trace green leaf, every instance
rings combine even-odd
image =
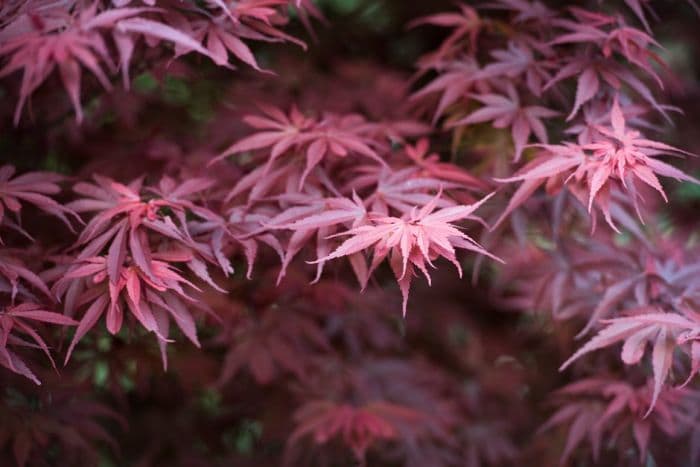
[[[166,76],[166,77],[163,83],[162,95],[164,100],[169,103],[175,105],[185,105],[190,101],[192,94],[189,86],[185,80],[171,76]]]
[[[109,367],[106,362],[100,361],[96,363],[93,376],[93,383],[98,387],[104,387],[108,379],[109,375]]]
[[[146,72],[139,75],[133,79],[132,86],[135,91],[144,94],[148,94],[154,92],[158,87],[158,82],[154,76],[150,72]]]

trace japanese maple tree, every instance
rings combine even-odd
[[[0,464],[21,466],[110,465],[401,466],[412,467],[586,465],[692,466],[700,463],[700,251],[698,142],[700,11],[696,2],[511,0],[408,2],[379,0],[8,0],[0,4],[0,317]]]

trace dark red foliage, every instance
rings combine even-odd
[[[0,4],[0,115],[0,337],[0,465],[267,466],[405,466],[410,467],[596,465],[697,465],[700,460],[700,266],[697,116],[697,6],[638,0],[574,2],[515,0],[452,3],[313,0],[9,0]]]

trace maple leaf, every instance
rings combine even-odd
[[[285,41],[294,43],[306,50],[306,44],[302,41],[285,33],[275,26],[286,23],[285,18],[280,14],[286,7],[296,10],[302,18],[305,25],[310,30],[309,15],[323,20],[322,15],[318,9],[307,0],[247,0],[230,3],[223,0],[212,0],[208,3],[211,8],[222,12],[221,19],[228,19],[235,29],[240,37],[271,42]]]
[[[617,25],[618,21],[612,16],[572,7],[570,10],[576,20],[559,20],[555,23],[568,31],[559,35],[550,43],[554,45],[560,44],[581,43],[596,44],[605,58],[609,57],[614,53],[618,53],[653,77],[663,89],[663,83],[651,65],[653,63],[662,67],[667,67],[664,61],[655,53],[650,50],[650,46],[662,47],[651,36],[644,32],[632,27],[624,25]],[[609,30],[601,29],[609,26]]]
[[[568,239],[559,241],[558,247],[550,251],[530,245],[524,252],[520,245],[521,254],[509,261],[494,286],[494,291],[503,291],[510,287],[515,290],[503,302],[509,306],[521,310],[540,310],[549,312],[554,320],[567,320],[581,316],[589,322],[580,333],[579,337],[584,334],[602,318],[607,318],[615,309],[636,287],[643,277],[638,268],[639,264],[624,252],[594,238],[586,237],[581,243]]]
[[[644,10],[648,9],[652,10],[648,0],[625,0],[625,2],[630,9],[632,10],[644,27],[647,32],[651,34],[651,29],[647,20]]]
[[[83,118],[82,107],[80,103],[81,67],[87,68],[98,80],[103,87],[108,90],[112,87],[103,66],[114,66],[105,43],[99,32],[99,28],[112,27],[117,21],[137,15],[148,10],[129,8],[108,10],[97,14],[97,2],[81,11],[75,21],[79,27],[68,27],[48,32],[35,30],[13,37],[0,46],[0,56],[11,56],[0,72],[0,78],[23,69],[23,74],[19,100],[15,112],[14,121],[17,125],[26,100],[48,77],[57,66],[65,89],[69,96],[79,123]]]
[[[667,197],[656,175],[657,174],[698,184],[700,181],[655,158],[665,154],[676,155],[689,153],[666,144],[644,138],[639,131],[626,129],[624,116],[616,98],[613,103],[610,116],[611,126],[595,126],[598,136],[594,136],[590,143],[582,145],[567,143],[563,145],[540,145],[545,151],[514,176],[497,180],[506,183],[520,181],[524,182],[513,195],[504,213],[496,224],[497,225],[511,212],[520,205],[540,186],[546,182],[561,180],[565,183],[573,182],[583,188],[573,192],[581,202],[587,205],[590,213],[594,202],[601,208],[609,225],[617,230],[611,218],[609,202],[612,182],[619,181],[622,187],[628,192],[639,217],[641,218],[638,202],[639,194],[635,185],[637,179],[659,192],[667,202]],[[587,190],[587,199],[581,199],[580,192]]]
[[[652,392],[650,384],[635,387],[625,382],[606,377],[584,379],[570,384],[553,393],[555,403],[559,408],[539,429],[538,434],[562,425],[569,425],[567,440],[560,461],[560,465],[565,465],[567,461],[586,438],[590,444],[594,461],[598,461],[603,444],[603,440],[612,437],[615,441],[622,430],[631,431],[633,441],[639,453],[639,462],[644,462],[647,456],[652,428],[671,436],[677,435],[682,426],[688,423],[681,411],[681,401],[697,397],[691,391],[680,389],[663,393],[658,401],[659,409],[649,417],[641,412],[648,403]],[[621,454],[626,445],[620,445],[619,449]]]
[[[495,60],[484,67],[477,75],[483,79],[492,79],[498,77],[505,77],[510,80],[515,80],[523,75],[528,88],[535,96],[540,97],[542,93],[545,83],[549,82],[551,78],[548,69],[555,67],[551,60],[537,60],[534,55],[532,48],[524,43],[518,43],[510,41],[506,50],[496,50],[490,53]]]
[[[128,252],[145,275],[156,282],[149,263],[150,251],[149,233],[160,235],[161,242],[167,240],[193,252],[187,265],[201,278],[212,285],[202,261],[219,265],[225,274],[232,272],[230,264],[217,252],[215,243],[206,244],[193,238],[188,228],[187,215],[193,215],[202,220],[224,224],[220,216],[192,202],[190,198],[213,185],[208,179],[191,179],[177,186],[172,178],[164,177],[158,186],[145,189],[146,193],[142,194],[142,179],[136,179],[127,186],[102,176],[94,175],[95,184],[81,182],[75,185],[74,191],[86,197],[72,202],[67,205],[78,212],[97,212],[81,232],[75,246],[82,248],[77,260],[96,256],[108,247],[107,257],[110,282],[115,283],[118,279],[118,271]]]
[[[238,153],[270,147],[271,151],[270,156],[271,162],[293,146],[304,142],[301,135],[315,124],[314,120],[303,115],[296,106],[292,107],[288,115],[275,107],[267,105],[259,105],[262,115],[247,115],[243,119],[247,124],[258,130],[266,130],[254,134],[236,142],[220,154],[213,162],[217,161],[233,153]]]
[[[330,350],[329,342],[316,322],[308,316],[304,316],[301,310],[295,310],[291,315],[287,305],[282,309],[280,305],[273,305],[264,311],[259,319],[249,316],[236,326],[232,335],[222,334],[216,338],[215,342],[228,345],[229,349],[225,356],[218,382],[219,385],[224,385],[236,376],[242,368],[247,367],[257,383],[263,385],[268,384],[284,373],[290,373],[303,380],[309,371],[309,357]]]
[[[652,362],[654,377],[654,385],[651,401],[645,417],[651,413],[658,399],[664,382],[667,378],[672,364],[673,352],[677,345],[677,340],[680,334],[689,335],[696,335],[700,330],[698,324],[681,315],[673,313],[652,313],[647,312],[628,317],[618,318],[605,321],[608,325],[582,347],[560,367],[560,371],[566,369],[571,363],[587,353],[624,341],[621,357],[625,364],[637,364],[643,356],[647,342],[653,341]]]
[[[679,110],[673,107],[659,104],[649,87],[634,73],[630,70],[611,58],[594,56],[588,51],[580,54],[565,58],[565,62],[554,76],[544,87],[545,92],[559,82],[572,77],[577,77],[577,87],[575,100],[572,110],[566,120],[571,121],[582,106],[589,102],[595,102],[594,97],[602,95],[604,90],[610,93],[619,93],[624,83],[670,122],[672,121],[667,110]]]
[[[450,54],[466,39],[472,54],[476,51],[478,37],[484,24],[477,11],[473,8],[465,4],[459,5],[460,12],[456,13],[440,13],[419,18],[409,23],[408,27],[415,27],[421,25],[431,25],[453,29],[449,36],[443,41],[439,49],[434,55],[434,60],[438,61]]]
[[[648,10],[655,19],[658,19],[656,14],[650,4],[650,0],[625,0],[625,2],[629,8],[633,11],[635,15],[643,25],[648,33],[651,34],[651,29],[646,18],[645,10]],[[695,0],[685,0],[694,10],[700,16],[700,7]]]
[[[239,23],[242,18],[249,17],[269,23],[276,12],[275,7],[289,4],[289,0],[248,0],[232,4],[228,4],[221,0],[210,0],[207,6],[215,10],[221,10],[228,19],[233,23]]]
[[[189,28],[182,24],[177,25],[179,27],[174,27],[161,21],[143,17],[139,15],[130,15],[126,18],[120,18],[112,27],[112,38],[118,52],[124,85],[125,89],[129,89],[129,73],[130,63],[136,44],[140,37],[146,37],[146,44],[155,45],[162,41],[173,43],[176,49],[185,49],[189,51],[195,51],[210,58],[218,64],[217,60],[208,49],[186,32]],[[118,10],[111,10],[104,15],[110,17]],[[140,9],[145,12],[150,9]],[[165,17],[172,18],[172,14]],[[131,10],[126,8],[123,10]]]
[[[228,54],[230,53],[240,60],[258,71],[262,71],[259,66],[250,48],[232,31],[232,27],[228,22],[224,23],[221,21],[201,21],[192,23],[193,30],[193,37],[200,42],[205,45],[215,63],[219,65],[224,65],[228,64]]]
[[[240,60],[258,71],[262,71],[258,65],[253,53],[243,39],[267,40],[283,38],[304,45],[300,41],[285,35],[272,27],[272,18],[280,15],[274,6],[288,4],[285,0],[274,2],[267,0],[260,2],[243,2],[228,4],[220,0],[216,0],[211,3],[224,13],[199,20],[191,20],[185,16],[174,12],[168,12],[168,18],[177,29],[184,31],[195,40],[194,44],[201,44],[205,47],[213,61],[218,65],[229,66],[228,55],[230,53]],[[182,55],[195,51],[199,52],[199,48],[187,43],[176,43],[176,56]]]
[[[557,13],[548,7],[543,3],[539,1],[515,0],[496,0],[482,5],[482,8],[498,9],[511,11],[517,13],[512,21],[519,23],[531,21],[545,25],[551,23],[552,20],[557,17]]]
[[[364,119],[356,115],[350,115],[339,117],[329,115],[319,120],[306,117],[294,106],[288,116],[278,109],[270,106],[260,106],[264,116],[251,115],[244,117],[244,121],[256,129],[263,130],[236,142],[212,161],[216,162],[229,155],[255,150],[270,148],[266,171],[270,169],[277,158],[287,153],[303,153],[305,157],[305,167],[299,180],[299,190],[303,186],[304,182],[313,169],[323,161],[325,157],[332,155],[342,158],[354,154],[370,158],[382,165],[387,165],[369,144],[370,140],[364,133],[366,128]]]
[[[284,248],[276,236],[266,231],[261,230],[260,226],[269,222],[273,213],[263,209],[259,211],[248,207],[234,206],[229,210],[226,225],[226,230],[231,235],[225,235],[218,225],[214,224],[215,229],[212,233],[212,244],[228,238],[242,247],[248,264],[247,277],[251,277],[253,267],[258,251],[258,243],[266,244],[276,252],[283,262],[285,255]],[[223,252],[224,248],[215,245],[213,250]],[[191,230],[196,231],[196,226]]]
[[[393,312],[387,306],[382,290],[368,290],[360,295],[347,286],[332,282],[328,285],[333,286],[334,297],[342,297],[342,305],[327,318],[325,329],[331,340],[339,340],[348,351],[354,354],[365,352],[360,349],[376,349],[377,351],[396,350],[400,349],[404,343],[400,335],[396,331]],[[314,287],[325,286],[327,282],[321,281]]]
[[[10,294],[10,298],[13,303],[18,296],[32,300],[36,299],[31,290],[35,289],[39,291],[52,302],[54,298],[43,279],[38,275],[29,269],[26,265],[19,257],[20,251],[14,251],[8,248],[3,248],[0,252],[0,291]]]
[[[341,226],[350,227],[356,227],[366,222],[367,212],[363,201],[353,192],[353,199],[341,198],[312,199],[310,204],[304,206],[290,207],[267,221],[262,229],[288,229],[294,232],[287,243],[277,283],[284,277],[287,268],[295,256],[312,237],[316,236],[316,252],[319,257],[328,254],[332,248],[329,238],[333,236]],[[368,280],[366,268],[359,265],[365,261],[356,254],[351,260],[358,280],[363,287]],[[317,265],[316,277],[314,283],[320,279],[325,262],[321,261]]]
[[[166,261],[178,261],[185,262],[189,259],[187,254],[175,252],[153,253],[149,263],[148,275],[138,265],[126,263],[120,266],[116,282],[110,278],[108,260],[104,257],[95,257],[73,262],[52,288],[58,297],[63,297],[67,315],[74,316],[79,308],[84,310],[66,355],[65,362],[67,363],[76,345],[90,329],[96,325],[101,316],[105,315],[106,327],[111,334],[117,334],[122,327],[126,309],[144,329],[157,335],[164,366],[167,370],[167,357],[165,346],[173,340],[168,339],[170,319],[174,320],[187,339],[199,348],[195,321],[190,308],[207,310],[185,292],[184,285],[198,291],[196,286],[181,276]]]
[[[415,101],[420,100],[434,93],[440,93],[440,97],[432,120],[433,126],[450,106],[458,102],[466,102],[471,92],[479,92],[486,93],[488,89],[488,84],[479,72],[480,68],[474,59],[469,58],[458,61],[451,61],[439,70],[439,75],[433,80],[410,96],[410,100]]]
[[[80,219],[75,212],[55,201],[50,196],[59,193],[61,189],[57,183],[64,180],[64,177],[58,174],[47,172],[31,172],[13,177],[16,169],[11,165],[3,165],[0,169],[0,225],[5,225],[21,233],[30,239],[33,238],[20,227],[19,218],[23,203],[28,203],[60,219],[72,230],[72,226],[67,216],[71,216],[79,221]],[[17,221],[13,221],[4,214],[8,211],[17,216]]]
[[[569,126],[565,131],[566,134],[576,135],[579,145],[589,144],[595,139],[601,137],[596,128],[604,126],[610,122],[610,113],[611,107],[603,99],[593,99],[586,105],[582,107],[582,115],[579,121]],[[630,103],[621,108],[626,120],[633,124],[634,127],[654,129],[654,126],[643,117],[648,111],[646,106]],[[673,110],[670,106],[666,108]]]
[[[625,186],[629,179],[627,174],[628,170],[636,177],[659,192],[667,202],[667,197],[656,177],[655,173],[675,178],[680,181],[700,182],[677,169],[653,158],[663,154],[690,154],[669,145],[644,138],[638,131],[627,129],[624,115],[617,99],[614,99],[610,117],[611,127],[595,127],[606,138],[589,143],[583,147],[592,151],[593,157],[601,161],[592,176],[589,207],[600,188],[612,174],[616,173]]]
[[[542,122],[541,118],[551,118],[558,115],[556,111],[540,106],[521,106],[519,96],[512,84],[508,84],[506,90],[507,96],[496,94],[473,95],[472,98],[485,105],[468,116],[450,123],[450,127],[464,126],[491,121],[494,128],[504,128],[511,127],[511,134],[515,148],[514,160],[519,161],[523,150],[533,132],[540,142],[544,143],[548,141],[546,128]]]
[[[29,388],[13,385],[6,386],[0,405],[0,413],[3,423],[0,427],[0,449],[11,451],[17,466],[34,465],[45,462],[47,446],[54,446],[61,451],[61,459],[73,465],[81,465],[98,462],[100,455],[104,455],[97,447],[98,443],[107,444],[113,452],[118,452],[118,442],[106,427],[114,424],[126,430],[126,420],[120,413],[101,403],[92,400],[79,385],[54,384],[46,388]]]
[[[516,462],[518,451],[516,447],[510,439],[506,436],[504,428],[505,423],[494,422],[486,423],[481,421],[474,423],[464,428],[463,433],[467,447],[465,451],[466,467],[480,467],[483,465],[506,465],[510,463]]]
[[[390,169],[372,164],[359,165],[352,168],[346,183],[339,188],[342,193],[368,193],[363,199],[369,210],[379,214],[390,215],[399,215],[409,214],[415,206],[424,206],[434,199],[437,192],[443,191],[443,195],[437,200],[436,207],[443,208],[474,202],[475,198],[467,192],[472,191],[482,191],[489,186],[483,183],[471,180],[467,172],[450,164],[435,162],[433,155],[427,155],[427,160],[423,160],[424,155],[420,153],[428,148],[421,144],[415,147],[409,145],[405,146],[402,156],[410,162],[407,166],[399,165]]]
[[[249,209],[265,201],[278,194],[299,194],[299,182],[301,175],[301,170],[298,165],[291,163],[282,163],[278,161],[270,164],[260,164],[237,181],[225,198],[225,202],[230,202],[240,198],[246,198],[243,208]],[[302,189],[308,188],[310,184],[308,183]]]
[[[340,438],[345,445],[350,448],[357,459],[362,463],[369,447],[379,442],[394,439],[400,436],[395,424],[407,424],[420,422],[424,415],[410,408],[383,401],[371,402],[357,407],[347,404],[339,404],[332,401],[319,400],[306,402],[294,414],[295,420],[299,426],[293,431],[288,440],[288,446],[292,446],[298,443],[303,437],[311,437],[316,444],[324,444],[335,438]]]
[[[336,441],[364,456],[367,450],[374,449],[378,459],[393,463],[400,459],[407,465],[423,465],[461,458],[450,451],[456,447],[451,437],[457,421],[454,416],[456,407],[442,396],[440,390],[446,382],[443,374],[423,361],[388,359],[355,359],[351,362],[327,359],[303,384],[305,401],[300,410],[297,425],[298,439],[288,440],[285,458],[287,465],[297,465],[299,454],[308,452],[307,446],[301,443],[303,437],[320,446]],[[333,421],[340,423],[347,429],[346,433],[355,433],[366,424],[354,425],[352,415],[362,415],[361,420],[368,422],[378,416],[377,423],[388,423],[396,435],[390,438],[373,436],[366,443],[343,436],[345,430],[331,430]],[[359,432],[370,435],[365,428]],[[308,414],[303,407],[309,407]]]
[[[178,184],[171,178],[163,177],[157,186],[143,188],[141,178],[125,185],[95,174],[94,184],[82,182],[75,184],[74,191],[85,197],[68,204],[78,212],[97,212],[81,232],[75,246],[81,248],[80,253],[65,265],[52,288],[58,297],[64,297],[66,312],[72,317],[80,307],[85,311],[65,357],[67,362],[77,342],[105,315],[108,332],[115,334],[121,329],[126,309],[147,331],[154,332],[159,340],[164,366],[167,366],[165,347],[168,341],[169,323],[172,318],[190,341],[199,346],[194,319],[190,307],[204,309],[185,291],[184,286],[199,291],[196,286],[179,274],[172,263],[184,263],[199,278],[217,290],[222,290],[211,280],[206,264],[218,265],[226,275],[233,271],[223,252],[223,230],[205,229],[198,223],[194,236],[189,228],[188,216],[218,227],[226,225],[221,217],[192,201],[194,196],[213,186],[209,179],[193,178]]]
[[[427,138],[422,138],[413,146],[408,144],[404,147],[404,151],[407,157],[414,163],[423,170],[426,179],[434,178],[450,182],[462,184],[466,187],[483,190],[489,188],[484,182],[461,167],[451,163],[441,162],[438,154],[429,152],[429,142]]]
[[[9,36],[0,47],[0,57],[9,56],[7,63],[0,70],[0,78],[23,70],[23,75],[14,120],[17,125],[26,101],[46,80],[57,69],[75,112],[77,121],[83,121],[83,110],[80,100],[82,68],[89,70],[107,91],[113,89],[109,76],[117,70],[113,53],[106,39],[110,37],[114,45],[125,88],[129,89],[129,67],[137,43],[142,36],[147,45],[154,46],[164,42],[173,44],[179,55],[193,51],[210,58],[219,65],[226,65],[228,51],[244,62],[259,70],[253,54],[241,38],[251,38],[259,40],[284,40],[304,44],[276,28],[270,18],[278,13],[267,0],[262,2],[237,2],[232,12],[222,1],[218,2],[234,21],[223,24],[220,19],[194,21],[174,11],[152,7],[153,1],[144,2],[150,7],[125,7],[129,2],[117,2],[116,8],[105,7],[98,2],[67,8],[56,18],[51,17],[52,8],[38,9],[28,22],[23,14],[1,30]],[[277,1],[275,5],[286,5],[287,1]],[[206,40],[206,47],[200,40]],[[25,22],[33,26],[25,27]]]
[[[500,260],[486,251],[470,237],[456,228],[452,222],[462,219],[474,219],[473,213],[493,195],[488,196],[477,203],[471,205],[450,207],[434,211],[440,194],[420,209],[415,208],[411,214],[400,218],[390,216],[369,214],[369,223],[338,234],[352,236],[329,254],[313,262],[316,263],[355,254],[373,248],[373,257],[368,276],[387,256],[403,296],[403,312],[405,316],[408,296],[412,277],[415,275],[414,268],[422,272],[430,284],[431,280],[426,265],[433,267],[432,261],[439,257],[444,257],[454,264],[461,276],[462,272],[461,267],[455,256],[456,248],[466,249]]]
[[[79,324],[70,318],[61,314],[46,310],[41,305],[33,303],[23,303],[18,305],[6,306],[0,313],[0,364],[12,371],[28,378],[38,384],[42,384],[22,360],[18,357],[16,353],[9,349],[7,345],[32,347],[32,344],[17,336],[17,331],[31,338],[34,344],[44,352],[51,363],[55,367],[47,344],[31,323],[47,323],[65,326],[73,326]]]

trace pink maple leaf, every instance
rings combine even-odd
[[[573,7],[569,8],[575,19],[571,20],[567,19],[558,20],[556,24],[568,32],[559,35],[550,43],[554,45],[561,44],[584,43],[595,44],[606,58],[610,57],[614,53],[618,53],[626,58],[630,62],[642,69],[656,80],[662,88],[663,83],[653,68],[652,63],[667,68],[666,64],[657,54],[650,50],[650,46],[661,47],[650,35],[640,30],[623,24],[618,25],[618,20],[611,16]]]
[[[342,226],[354,228],[365,223],[367,218],[367,212],[363,201],[353,192],[353,199],[341,198],[329,198],[322,200],[315,200],[309,205],[289,208],[272,218],[265,224],[264,229],[288,229],[294,231],[287,244],[278,280],[278,284],[292,260],[301,249],[312,237],[316,236],[316,250],[318,258],[327,255],[331,250],[331,238]],[[364,260],[358,255],[353,255],[349,258],[359,282],[364,288],[368,278]],[[320,260],[317,264],[316,282],[320,279],[325,262]]]
[[[352,255],[373,248],[373,256],[368,275],[388,256],[393,271],[403,295],[403,312],[405,316],[409,290],[415,267],[422,272],[430,284],[431,280],[426,265],[433,266],[432,261],[439,257],[444,257],[454,264],[461,276],[462,272],[461,267],[455,256],[457,248],[467,249],[500,260],[486,251],[470,237],[455,227],[452,222],[462,219],[474,219],[473,213],[492,196],[490,195],[472,205],[448,207],[435,211],[439,194],[431,202],[401,218],[383,215],[370,215],[369,223],[338,234],[352,236],[329,254],[316,260],[315,263]]]
[[[298,425],[289,438],[288,444],[293,446],[306,437],[311,437],[316,444],[324,444],[335,438],[339,438],[345,445],[351,449],[358,460],[363,461],[368,448],[381,441],[390,440],[399,436],[398,426],[415,423],[421,420],[425,415],[411,408],[388,402],[378,401],[368,403],[358,407],[352,405],[323,400],[315,400],[306,403],[295,412],[294,417]]]
[[[497,0],[483,4],[483,8],[490,8],[511,11],[515,13],[514,21],[520,23],[530,21],[543,24],[547,24],[558,15],[556,12],[548,7],[543,3],[539,1],[517,0]]]
[[[507,96],[496,94],[473,95],[472,98],[484,104],[484,106],[467,116],[454,122],[450,123],[450,127],[464,126],[491,121],[495,128],[510,128],[515,148],[514,160],[519,161],[523,150],[533,132],[540,142],[547,143],[547,131],[541,119],[554,117],[560,114],[556,111],[540,106],[522,106],[518,95],[513,85],[509,84],[506,89]]]
[[[41,384],[37,378],[22,360],[7,345],[33,347],[32,343],[27,342],[16,335],[18,332],[31,338],[34,344],[44,352],[54,367],[55,365],[48,346],[42,337],[30,323],[49,323],[55,325],[71,326],[79,324],[72,319],[59,313],[45,310],[43,306],[30,302],[4,307],[0,313],[0,365],[5,367],[32,380],[37,384]]]
[[[383,165],[387,165],[370,146],[370,139],[363,133],[367,129],[362,118],[356,115],[349,115],[340,117],[329,115],[319,120],[305,116],[294,106],[288,116],[275,107],[261,106],[264,116],[249,115],[243,120],[256,129],[262,130],[237,142],[221,153],[213,162],[220,160],[230,154],[270,148],[266,170],[281,156],[290,153],[303,153],[305,157],[305,167],[299,180],[299,190],[313,169],[325,158],[330,155],[343,158],[351,154],[370,158]]]
[[[111,89],[111,84],[103,66],[114,67],[108,48],[100,33],[101,28],[112,27],[116,22],[139,14],[148,10],[136,8],[113,9],[97,13],[97,2],[84,10],[75,18],[76,26],[71,26],[48,32],[36,30],[17,35],[0,46],[0,56],[10,56],[9,60],[0,71],[0,78],[21,70],[23,74],[19,101],[16,108],[14,120],[17,125],[26,100],[48,77],[57,67],[64,86],[69,96],[78,121],[82,121],[83,115],[80,100],[81,78],[81,67],[88,69],[98,80],[105,89]]]
[[[474,58],[467,58],[457,61],[452,61],[437,69],[440,75],[410,96],[410,101],[419,101],[439,92],[440,95],[432,121],[434,125],[450,106],[456,103],[466,101],[472,92],[487,93],[490,87],[486,79],[479,74],[480,69]]]
[[[410,212],[413,207],[428,204],[434,197],[434,193],[442,187],[451,189],[462,186],[430,177],[419,176],[421,171],[416,165],[396,170],[386,170],[378,166],[366,167],[348,182],[344,190],[369,188],[373,190],[365,200],[373,212],[387,214],[394,212],[402,214]],[[446,197],[441,197],[438,203],[438,207],[446,207],[456,204]]]
[[[5,225],[18,231],[31,239],[31,236],[22,229],[19,224],[19,217],[22,207],[22,203],[28,203],[60,219],[72,230],[72,226],[67,217],[69,215],[80,221],[76,213],[52,199],[51,195],[58,194],[61,190],[58,183],[65,178],[58,174],[46,172],[31,172],[13,177],[15,170],[14,166],[5,165],[0,168],[0,225]],[[13,221],[5,215],[6,211],[13,213],[17,217],[17,221]]]
[[[53,302],[54,298],[43,279],[28,268],[20,258],[21,251],[14,251],[8,248],[3,248],[0,252],[0,290],[10,293],[12,302],[20,295],[29,298],[34,298],[29,288],[33,288],[43,293],[43,295]]]
[[[421,25],[430,25],[454,29],[444,41],[438,50],[434,55],[433,60],[440,61],[455,51],[453,50],[460,46],[464,39],[468,40],[469,48],[473,54],[476,50],[477,42],[479,34],[484,25],[482,20],[475,9],[465,4],[459,5],[461,11],[452,13],[440,13],[419,18],[409,23],[408,27],[415,27]]]
[[[211,284],[208,275],[204,274],[202,261],[219,265],[226,274],[233,271],[228,261],[223,261],[211,242],[205,244],[193,238],[188,229],[187,213],[213,223],[224,224],[224,220],[209,210],[190,201],[194,195],[210,187],[213,183],[206,179],[190,179],[178,186],[172,179],[164,178],[157,187],[142,189],[142,178],[125,185],[101,176],[94,175],[95,184],[81,182],[75,185],[74,190],[85,197],[67,205],[78,212],[97,212],[80,234],[75,247],[82,247],[78,260],[98,255],[108,245],[107,259],[110,280],[116,283],[119,268],[129,252],[133,260],[145,274],[155,280],[150,267],[151,246],[148,234],[158,234],[162,242],[167,240],[193,252],[189,265],[196,274]]]
[[[667,435],[674,435],[692,423],[683,412],[683,405],[693,404],[698,394],[681,388],[663,393],[658,400],[659,409],[650,416],[643,414],[644,407],[649,404],[649,399],[653,397],[650,383],[635,387],[626,382],[615,380],[609,377],[583,379],[565,386],[554,393],[554,404],[560,407],[542,426],[537,433],[541,433],[562,425],[569,425],[567,440],[559,463],[563,466],[586,438],[590,444],[594,461],[598,461],[604,439],[608,437],[617,438],[622,430],[631,432],[631,439],[638,451],[640,463],[645,461],[648,452],[652,429],[659,430]],[[626,443],[620,447],[620,451],[630,446]]]
[[[438,154],[429,152],[429,140],[426,138],[422,138],[414,145],[406,145],[404,149],[405,154],[414,163],[423,170],[427,178],[434,178],[464,185],[466,187],[483,190],[489,188],[484,182],[461,167],[451,163],[445,162],[441,162]]]
[[[192,23],[194,30],[193,37],[197,40],[204,44],[215,63],[219,65],[224,65],[228,64],[228,54],[230,53],[243,62],[260,71],[260,68],[250,48],[231,29],[233,27],[228,23],[205,21]]]
[[[605,322],[609,324],[582,347],[559,368],[563,370],[580,357],[590,352],[610,346],[624,340],[621,357],[625,364],[637,364],[644,355],[646,345],[648,341],[653,341],[652,362],[654,377],[653,395],[645,417],[653,410],[662,388],[671,368],[673,353],[679,341],[684,342],[689,339],[680,336],[698,335],[700,328],[698,323],[676,313],[638,313],[634,316],[612,319]],[[693,357],[694,373],[697,367],[696,357]]]
[[[510,80],[515,80],[522,75],[528,88],[534,96],[541,96],[545,84],[550,81],[551,77],[548,69],[555,67],[551,60],[537,60],[531,47],[524,43],[517,43],[512,41],[508,43],[508,48],[503,50],[495,50],[491,54],[495,61],[489,63],[479,72],[477,76],[488,79],[492,79],[498,77],[504,77]]]
[[[496,224],[500,223],[510,212],[525,201],[536,189],[546,181],[573,182],[587,191],[587,199],[580,199],[582,190],[575,190],[574,194],[587,206],[590,213],[594,201],[601,208],[609,225],[617,230],[611,219],[609,203],[612,183],[617,181],[628,193],[640,219],[641,215],[638,205],[639,194],[634,180],[639,180],[659,192],[667,202],[667,198],[656,174],[694,183],[700,184],[700,181],[686,174],[680,170],[655,158],[665,154],[676,155],[689,153],[666,144],[644,138],[639,131],[626,129],[624,114],[615,98],[610,115],[611,126],[595,126],[596,132],[590,143],[582,145],[567,143],[563,145],[540,145],[545,151],[513,177],[498,180],[502,182],[524,181],[512,197],[504,213]]]
[[[168,262],[185,262],[190,259],[188,254],[177,252],[154,252],[149,262],[149,274],[144,273],[134,262],[126,262],[118,268],[116,281],[110,278],[108,261],[103,257],[86,258],[70,265],[52,287],[56,295],[64,299],[67,314],[73,317],[80,308],[84,310],[66,355],[65,362],[69,360],[75,346],[98,321],[105,314],[107,330],[114,335],[121,330],[125,316],[125,309],[144,328],[158,337],[164,367],[167,368],[166,344],[172,342],[168,337],[170,319],[174,321],[186,337],[195,345],[199,346],[192,308],[206,309],[184,291],[185,286],[198,291],[195,286],[179,274]]]

